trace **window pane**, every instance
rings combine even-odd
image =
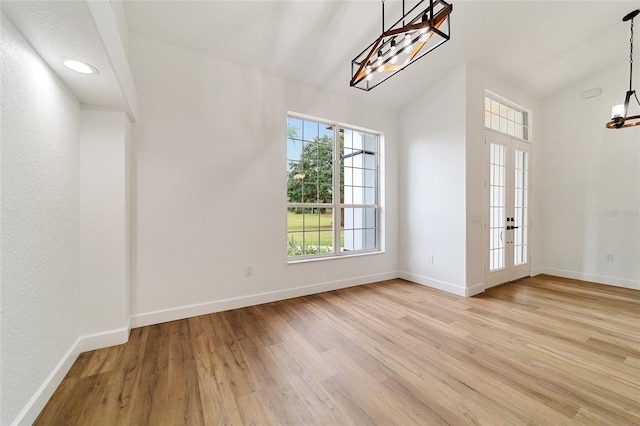
[[[352,230],[344,230],[343,233],[344,237],[343,239],[344,241],[341,247],[341,251],[345,252],[346,251],[350,251],[354,249],[349,248],[353,246],[353,244],[352,243],[354,239],[354,231]]]
[[[289,117],[287,121],[288,131],[288,138],[302,139],[302,119],[292,118]]]
[[[303,231],[319,231],[319,214],[315,212],[313,208],[304,208],[303,217]]]
[[[366,133],[368,134],[365,134],[365,143],[364,150],[368,152],[376,152],[377,150],[377,135],[370,134]]]
[[[360,186],[352,186],[354,187],[350,187],[352,191],[353,196],[352,203],[355,204],[364,204],[364,188]]]
[[[495,100],[491,99],[491,112],[496,115],[499,115],[500,108],[500,104]]]
[[[319,136],[319,123],[315,122],[308,121],[304,120],[303,123],[303,139],[307,141],[317,141]]]
[[[364,168],[375,171],[377,165],[376,160],[376,156],[371,154],[365,154],[364,157]]]
[[[292,181],[288,182],[287,198],[288,202],[293,203],[302,203],[302,183],[296,181],[290,182]]]
[[[376,229],[367,229],[363,232],[365,232],[365,249],[375,249],[377,246],[377,234]]]
[[[287,159],[290,161],[300,161],[302,152],[302,142],[296,139],[288,139],[287,146]]]
[[[343,214],[344,219],[343,222],[344,232],[343,251],[347,251],[362,250],[372,248],[370,245],[376,241],[378,216],[376,208],[345,208]]]
[[[319,187],[319,201],[323,203],[332,203],[333,201],[333,190],[331,185],[327,184],[320,184]]]
[[[303,193],[303,202],[308,203],[318,203],[318,185],[311,183],[304,183],[302,187]]]
[[[518,111],[515,111],[514,115],[515,119],[514,121],[519,124],[523,124],[523,117],[522,112]]]
[[[314,232],[304,232],[304,249],[306,253],[311,254],[317,254],[319,251],[319,232],[318,231]]]
[[[352,170],[353,175],[352,184],[354,186],[363,186],[363,169],[354,167]],[[358,158],[362,159],[362,155],[359,155]]]
[[[342,188],[342,192],[343,204],[354,204],[353,197],[353,187],[351,186],[343,186]]]
[[[364,170],[363,172],[364,176],[363,185],[369,187],[375,187],[376,185],[376,174],[374,170]]]
[[[320,124],[319,130],[319,134],[320,140],[325,142],[329,142],[333,141],[333,126],[328,125],[324,124]]]
[[[288,208],[287,226],[288,239],[287,237],[288,253],[289,256],[300,256],[330,253],[333,249],[333,230],[332,232],[333,210],[330,208]]]
[[[376,189],[374,188],[364,188],[364,204],[377,204]]]
[[[364,147],[364,133],[362,132],[354,132],[353,137],[353,141],[352,148],[357,151],[362,151]]]
[[[499,131],[500,129],[500,119],[498,115],[492,114],[491,119],[491,128],[494,130]]]
[[[365,221],[364,222],[364,227],[367,228],[372,229],[376,227],[377,222],[376,217],[378,212],[374,209],[368,208],[370,209],[365,209],[364,214]]]
[[[343,251],[366,250],[378,248],[378,220],[377,207],[365,209],[361,205],[377,205],[378,163],[377,157],[379,138],[377,134],[343,128],[310,120],[288,117],[287,152],[287,201],[301,206],[287,206],[287,240],[289,256],[309,256],[335,252],[339,247]],[[333,203],[352,205],[339,210],[339,223],[333,224],[333,213],[338,205]],[[340,167],[334,167],[334,149],[340,149]],[[333,195],[337,184],[340,189],[339,197]],[[333,240],[340,235],[339,245]],[[339,135],[339,140],[334,140],[334,135]]]
[[[502,133],[507,133],[508,129],[507,123],[507,119],[503,117],[501,117],[500,120],[500,126],[499,131]]]
[[[525,139],[523,133],[523,129],[520,125],[519,127],[516,127],[515,131],[515,135],[516,137],[521,139]]]
[[[344,134],[343,139],[344,137],[343,145],[345,149],[347,148],[351,148],[352,146],[353,135],[353,131],[352,131],[348,129],[344,129],[343,135]]]
[[[320,235],[320,246],[322,250],[326,250],[327,253],[333,251],[333,232],[334,231],[331,230],[327,231],[321,231],[319,235]]]

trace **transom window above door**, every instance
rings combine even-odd
[[[526,141],[530,141],[530,113],[523,108],[489,91],[485,91],[485,105],[484,109],[485,117],[485,127],[492,130]]]

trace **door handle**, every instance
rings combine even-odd
[[[507,230],[519,229],[518,228],[520,227],[518,226],[507,226]]]

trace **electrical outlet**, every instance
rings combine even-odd
[[[253,274],[253,269],[252,265],[245,265],[244,269],[245,273],[245,276],[252,276]]]
[[[612,254],[606,254],[605,257],[605,261],[608,262],[613,262],[614,260],[614,255]]]
[[[433,254],[429,254],[428,256],[427,254],[427,263],[434,263],[434,256]]]

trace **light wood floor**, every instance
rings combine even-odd
[[[640,292],[546,276],[538,276],[495,288],[473,298],[466,299],[401,280],[380,283],[134,329],[127,344],[82,354],[37,420],[38,425],[82,424],[91,425],[281,424],[310,425],[377,424],[428,425],[453,424],[511,425],[522,424],[551,425],[574,424],[621,425],[640,424]]]

